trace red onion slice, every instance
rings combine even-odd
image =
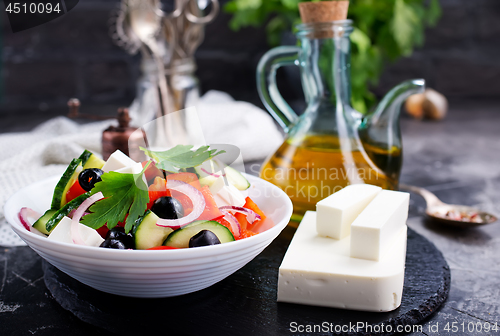
[[[101,191],[84,200],[74,213],[72,220],[70,229],[71,237],[74,243],[78,245],[87,245],[82,239],[79,231],[80,219],[84,215],[86,210],[93,204],[99,200],[104,199],[104,197]]]
[[[73,218],[75,213],[77,209],[73,209],[73,211],[72,209],[68,215],[69,218]],[[83,213],[82,217],[88,214],[90,214],[90,212],[84,212],[84,215]]]
[[[253,224],[256,220],[261,220],[261,216],[252,210],[243,207],[233,206],[223,206],[218,208],[220,209],[218,210],[225,211],[232,211],[241,213],[245,215],[249,224]]]
[[[190,214],[181,218],[177,219],[159,219],[156,224],[157,226],[166,227],[170,227],[174,229],[180,228],[192,222],[198,218],[203,212],[206,204],[205,199],[203,195],[199,190],[187,183],[180,181],[167,179],[167,189],[174,190],[182,193],[186,195],[191,201],[193,205],[193,209]]]
[[[40,214],[32,209],[31,208],[23,207],[19,212],[18,217],[20,221],[25,228],[26,229],[31,232],[32,231],[31,229],[32,225],[29,221],[28,218],[35,218],[36,220],[41,217],[41,214]]]
[[[220,211],[224,214],[224,218],[231,226],[231,230],[236,238],[239,238],[241,235],[241,227],[239,222],[236,217],[235,217],[228,211],[224,210]]]
[[[223,176],[225,177],[226,175],[225,173],[221,175],[212,173],[203,168],[200,168],[200,170],[207,174],[212,176],[216,178],[220,178],[218,177]]]

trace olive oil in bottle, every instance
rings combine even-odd
[[[307,210],[315,210],[316,203],[351,183],[365,183],[379,186],[385,189],[397,189],[401,160],[400,150],[396,148],[389,152],[372,144],[363,143],[364,151],[355,151],[347,153],[342,152],[338,137],[329,135],[309,135],[302,139],[289,138],[281,146],[274,155],[263,164],[260,175],[264,179],[280,187],[291,199],[294,206],[293,221],[300,221]]]

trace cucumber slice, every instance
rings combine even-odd
[[[82,161],[79,159],[73,159],[62,176],[55,188],[51,205],[51,209],[58,210],[66,204],[66,195],[69,189],[77,178],[82,169]]]
[[[225,243],[236,240],[232,234],[229,229],[215,221],[196,221],[192,223],[187,225],[181,229],[175,231],[169,235],[163,244],[164,246],[168,246],[180,248],[189,248],[189,239],[198,233],[203,230],[208,230],[214,233],[219,239],[221,243]]]
[[[64,216],[68,216],[71,211],[76,209],[80,206],[82,202],[90,196],[90,192],[81,195],[66,204],[60,209],[55,212],[50,219],[46,222],[45,231],[49,233],[51,232],[62,219]]]
[[[199,181],[202,186],[206,185],[210,187],[214,184],[222,170],[218,162],[214,160],[209,160],[194,168],[196,173],[199,177]]]
[[[240,172],[233,168],[229,166],[228,165],[225,169],[226,177],[228,180],[229,184],[231,184],[239,190],[241,191],[246,190],[250,187],[250,183],[249,182]]]
[[[87,150],[86,150],[81,154],[82,155],[78,158],[82,160],[83,170],[85,169],[92,168],[96,168],[100,169],[104,166],[105,162],[101,159],[91,152]]]
[[[158,216],[149,210],[135,222],[134,233],[136,249],[144,250],[153,247],[161,246],[169,234],[175,231],[171,228],[167,227],[161,227],[156,225],[159,218]]]
[[[80,159],[82,161],[82,165],[85,165],[88,160],[93,154],[93,153],[87,150],[83,150],[85,151],[77,158]]]
[[[46,224],[51,217],[57,212],[57,210],[49,209],[33,224],[33,227],[39,231],[45,234],[45,235],[49,235],[49,233],[46,229]]]
[[[249,188],[250,184],[248,180],[238,171],[230,166],[226,166],[222,163],[216,160],[209,160],[194,168],[200,179],[200,183],[203,185],[212,186],[220,175],[223,170],[229,184],[233,185],[239,190],[245,190]]]

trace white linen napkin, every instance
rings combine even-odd
[[[3,207],[7,199],[21,188],[37,181],[56,175],[61,175],[71,160],[81,154],[84,149],[100,154],[102,131],[114,122],[108,121],[79,124],[65,117],[57,117],[40,125],[30,132],[20,133],[8,133],[0,135],[0,246],[7,246],[24,245],[24,242],[10,229],[3,216]],[[228,94],[222,92],[210,91],[200,99],[198,112],[205,138],[210,143],[222,143],[231,144],[239,147],[244,161],[261,160],[276,150],[283,140],[271,117],[265,112],[253,105],[245,102],[234,101]]]

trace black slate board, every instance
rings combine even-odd
[[[372,313],[276,302],[278,268],[294,232],[293,228],[287,227],[275,241],[259,256],[240,270],[224,280],[204,290],[178,297],[159,299],[139,299],[122,297],[97,291],[73,279],[45,262],[44,266],[46,286],[59,304],[83,321],[121,335],[144,335],[159,331],[167,335],[290,335],[291,322],[295,322],[299,325],[320,325],[325,322],[340,326],[363,322],[372,326],[384,324],[386,332],[389,324],[395,332],[397,325],[404,326],[420,323],[434,313],[444,302],[448,296],[450,284],[450,270],[440,251],[429,241],[411,229],[408,232],[408,243],[404,290],[401,306],[397,310],[387,313]],[[380,333],[352,329],[344,335],[389,335],[389,332]],[[324,332],[321,334],[338,334],[333,326],[332,332]]]

